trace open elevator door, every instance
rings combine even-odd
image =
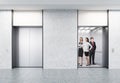
[[[108,27],[106,26],[81,26],[83,27],[78,27],[78,44],[79,44],[80,38],[81,36],[83,39],[83,45],[85,42],[85,38],[88,37],[90,41],[90,37],[93,37],[96,43],[95,59],[95,61],[96,64],[95,65],[91,64],[90,66],[85,66],[86,62],[85,56],[83,52],[83,66],[79,66],[78,64],[78,68],[84,68],[82,67],[93,68],[102,68],[100,67],[104,68],[102,67],[108,67]],[[79,56],[78,57],[78,63],[79,61]],[[78,50],[79,48],[79,47],[78,45]],[[79,51],[78,54],[79,55]]]
[[[42,28],[38,27],[14,27],[13,30],[13,67],[22,68],[20,67],[25,68],[23,67],[28,68],[32,67],[30,68],[42,67]]]

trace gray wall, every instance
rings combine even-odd
[[[11,50],[12,52],[11,47],[12,43],[10,42],[12,41],[11,38],[12,33],[11,35],[12,30],[12,26],[11,22],[12,24],[11,15],[11,11],[0,11],[0,69],[4,68],[5,69],[10,69],[12,65],[12,56],[11,52],[12,54]]]
[[[51,68],[55,69],[59,68],[57,69],[76,69],[77,67],[77,11],[75,10],[46,10],[42,13],[44,14],[43,20],[44,18],[43,24],[44,22],[43,26],[44,38],[44,64],[43,64],[45,69],[51,69]]]

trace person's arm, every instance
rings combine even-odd
[[[78,45],[79,48],[81,46],[79,42]]]
[[[78,47],[79,48],[83,47],[82,46],[79,42]]]
[[[90,51],[93,47],[89,42],[90,49]]]
[[[94,50],[96,50],[96,43],[94,41]]]

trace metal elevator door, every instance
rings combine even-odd
[[[16,65],[14,66],[19,67],[42,67],[42,28],[38,28],[37,26],[37,28],[33,27],[34,28],[30,27],[31,28],[27,27],[19,27],[18,29],[17,27],[16,33],[17,37],[16,46],[17,46],[16,48],[16,52],[17,52],[15,57],[16,61],[15,60]]]

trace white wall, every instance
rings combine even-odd
[[[13,26],[42,26],[42,11],[14,11],[13,14]]]
[[[109,68],[112,69],[120,69],[120,11],[110,11],[109,14]]]
[[[11,36],[12,32],[11,34],[12,30],[12,23],[11,25],[12,21],[11,18],[12,14],[11,16],[11,11],[0,11],[0,69],[10,69],[12,66],[12,56],[11,52],[12,54],[11,50],[12,52],[11,48],[12,50],[11,45],[12,43],[11,40],[12,42],[11,38],[12,40]]]
[[[107,26],[107,11],[79,11],[78,14],[78,25],[81,26]]]
[[[43,14],[44,14],[44,18],[43,16],[44,22],[43,30],[44,34],[44,68],[47,69],[77,69],[77,11],[75,10],[45,10]]]

